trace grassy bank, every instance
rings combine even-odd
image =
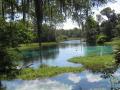
[[[20,44],[18,48],[20,50],[24,50],[35,49],[39,48],[39,43],[30,43],[26,44]],[[56,42],[45,42],[41,43],[41,46],[48,46],[57,45],[60,41]],[[66,40],[80,40],[80,38],[69,38]],[[64,41],[64,40],[63,39],[63,41]]]
[[[66,40],[80,40],[80,38],[69,38]]]
[[[83,66],[87,69],[89,69],[93,71],[100,71],[106,68],[113,66],[115,63],[115,61],[112,55],[106,55],[102,56],[93,56],[79,57],[72,58],[68,61],[75,63],[79,63],[83,64]]]
[[[89,70],[91,70],[95,72],[99,72],[103,70],[113,66],[115,65],[115,61],[112,55],[106,55],[102,56],[93,56],[95,57],[91,56],[81,57],[76,57],[69,60],[68,61],[70,62],[83,64],[83,67],[59,67],[47,66],[36,69],[35,70],[31,68],[23,69],[17,77],[17,78],[22,79],[29,80],[38,78],[42,78],[51,77],[59,74],[72,72],[74,73],[78,73],[86,69]]]
[[[120,45],[120,39],[116,39],[118,40],[113,40],[110,42],[105,42],[106,45],[112,45],[112,46],[116,45]]]
[[[75,73],[80,72],[84,70],[84,68],[80,67],[54,67],[46,66],[48,67],[43,67],[35,70],[31,68],[25,69],[22,70],[20,75],[16,76],[20,79],[22,79],[29,80],[39,78],[51,77],[59,74],[73,72]]]
[[[39,48],[39,44],[37,43],[32,43],[28,44],[22,44],[17,48],[20,50],[21,50],[34,49]],[[57,45],[59,43],[55,42],[45,42],[40,44],[42,45],[40,46],[46,46]]]

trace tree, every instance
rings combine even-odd
[[[120,24],[117,24],[115,28],[116,34],[115,32],[115,36],[120,38]]]
[[[109,7],[105,8],[101,11],[102,16],[103,15],[105,15],[109,20],[111,16],[111,15],[113,12],[113,10]]]
[[[77,21],[80,22],[81,22],[81,15],[84,15],[84,13],[86,17],[88,17],[90,13],[89,12],[92,6],[93,7],[107,2],[108,0],[68,0],[21,0],[0,0],[1,10],[2,8],[1,12],[2,20],[0,16],[0,52],[1,60],[0,65],[3,67],[0,67],[1,73],[0,75],[5,74],[5,73],[1,71],[10,71],[15,69],[14,63],[10,61],[13,59],[14,59],[12,54],[7,51],[11,48],[15,48],[20,45],[19,44],[23,43],[28,42],[32,35],[30,34],[31,32],[30,30],[29,32],[26,26],[27,19],[29,19],[28,21],[35,21],[37,26],[37,28],[38,42],[41,43],[42,29],[43,22],[48,19],[47,23],[52,21],[52,23],[57,23],[59,20],[64,21],[65,18],[74,15],[72,14],[76,14],[80,20]],[[91,18],[87,18],[86,25],[87,26],[88,34],[93,35],[95,32],[96,22]],[[23,22],[21,23],[17,22],[15,18],[18,13],[22,14],[22,18]],[[27,15],[30,16],[31,16],[30,19],[26,17]],[[9,19],[10,19],[9,22],[7,22],[5,21]],[[93,36],[92,38],[91,36],[91,40],[94,40]],[[88,30],[89,28],[91,31]],[[55,8],[57,9],[52,9]],[[81,6],[82,5],[84,6]],[[59,17],[60,16],[62,17]],[[4,65],[6,66],[3,66]]]
[[[101,33],[107,36],[107,41],[110,41],[111,40],[113,36],[112,29],[112,23],[108,21],[104,21],[101,25]]]
[[[14,23],[10,22],[6,22],[4,19],[0,18],[0,76],[4,76],[2,77],[5,78],[12,76],[14,77],[15,74],[13,73],[16,73],[17,69],[16,68],[16,63],[15,65],[14,60],[18,59],[19,54],[16,52],[19,50],[15,49],[16,48],[20,45],[18,44],[25,43],[31,41],[32,37],[32,32],[27,29],[24,25],[24,24],[20,22]],[[10,49],[14,48],[13,50]]]
[[[43,12],[45,11],[43,8],[44,4],[45,6],[47,2],[48,5],[51,5],[53,3],[58,6],[58,12],[60,12],[64,15],[63,16],[65,15],[65,17],[68,13],[68,16],[72,14],[69,14],[74,12],[75,11],[79,11],[77,12],[78,14],[80,9],[82,6],[81,7],[82,4],[86,6],[83,6],[85,9],[86,16],[88,16],[88,12],[90,7],[100,4],[106,3],[107,0],[97,0],[99,1],[94,0],[88,1],[90,0],[86,0],[83,2],[80,1],[82,0],[73,0],[75,1],[69,0],[59,0],[49,1],[51,0],[46,1],[38,0],[34,0],[35,6],[35,11],[37,19],[37,25],[38,29],[37,27],[38,31],[38,37],[40,38],[40,34],[42,33],[41,27],[42,27],[43,16]],[[37,41],[41,42],[39,38],[39,40]],[[81,4],[78,4],[79,3]]]
[[[115,29],[114,29],[117,23],[117,20],[118,18],[115,12],[113,12],[115,11],[110,9],[112,8],[108,7],[104,9],[101,11],[102,16],[103,15],[104,15],[109,19],[106,21],[102,22],[101,26],[101,30],[103,33],[104,34],[107,36],[107,41],[110,41],[115,35],[115,31],[116,33]]]
[[[107,38],[106,35],[102,34],[99,34],[97,37],[96,43],[97,42],[99,44],[104,44],[104,41],[105,43]]]
[[[45,23],[42,27],[41,41],[44,42],[51,42],[49,41],[54,42],[56,41],[55,33],[53,32],[55,32],[55,28],[50,26],[46,24]]]
[[[96,42],[96,38],[98,27],[97,28],[98,24],[93,18],[94,17],[89,16],[86,21],[85,26],[86,28],[85,29],[86,39],[87,43],[91,44],[95,44]]]

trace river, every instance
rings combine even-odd
[[[101,73],[97,72],[98,73],[93,73],[92,71],[86,70],[80,73],[66,73],[55,76],[50,78],[46,78],[44,79],[38,78],[35,80],[13,80],[7,80],[1,81],[1,84],[3,88],[1,89],[0,90],[113,90],[113,85],[111,82],[111,78],[103,78]],[[69,40],[71,41],[67,41],[61,42],[57,45],[42,47],[42,50],[40,51],[36,49],[37,50],[27,50],[22,52],[22,53],[25,57],[25,59],[20,61],[19,63],[23,65],[27,65],[31,64],[33,65],[29,66],[35,69],[39,67],[40,67],[41,64],[44,64],[52,66],[60,66],[60,67],[64,66],[68,67],[67,66],[75,67],[82,66],[81,64],[74,64],[67,61],[69,59],[73,57],[91,55],[97,54],[98,55],[111,54],[112,52],[113,51],[111,46],[89,46],[84,42],[80,42],[80,40]],[[120,71],[118,68],[113,75],[115,77],[119,77],[120,75]],[[118,83],[117,85],[119,86]],[[117,90],[119,90],[118,88]]]

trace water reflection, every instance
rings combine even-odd
[[[36,68],[40,66],[41,64],[45,64],[53,66],[74,66],[72,67],[81,66],[78,64],[74,64],[66,61],[69,59],[73,57],[79,56],[83,56],[91,54],[100,54],[98,55],[108,54],[112,53],[112,47],[110,46],[87,46],[85,42],[80,42],[80,40],[70,40],[72,41],[68,41],[62,42],[57,45],[42,47],[41,51],[37,50],[39,49],[34,50],[30,50],[24,51],[22,52],[25,58],[22,63],[26,64],[30,64],[33,63],[32,67]]]
[[[120,73],[119,64],[117,67],[117,65],[114,67],[108,68],[100,72],[94,72],[86,70],[80,73],[75,74],[73,73],[68,73],[59,75],[51,78],[41,79],[39,78],[35,80],[14,80],[6,81],[2,81],[0,85],[2,87],[7,87],[2,89],[5,90],[119,90],[120,88]]]
[[[13,80],[7,81],[9,80],[1,81],[0,85],[1,89],[0,90],[113,90],[114,87],[114,90],[119,90],[118,88],[116,89],[116,87],[120,86],[118,83],[119,81],[118,79],[114,82],[118,84],[111,83],[112,80],[115,80],[115,78],[119,78],[120,74],[120,72],[119,65],[115,65],[115,67],[109,68],[100,72],[95,72],[89,71],[87,70],[77,74],[72,73],[59,75],[58,76],[46,79],[27,80]],[[81,66],[79,65],[67,62],[68,59],[77,56],[83,56],[91,54],[96,54],[100,55],[113,53],[112,52],[112,47],[110,46],[87,46],[86,43],[83,43],[78,40],[72,40],[74,41],[69,41],[63,42],[58,45],[51,46],[47,47],[42,47],[41,53],[38,49],[34,50],[30,50],[24,51],[22,52],[25,57],[25,58],[22,62],[18,62],[21,63],[26,64],[33,63],[32,67],[36,68],[40,66],[41,62],[42,63],[54,66]],[[118,86],[115,86],[116,85]]]
[[[2,84],[0,80],[0,82],[0,90],[6,90],[6,89]]]
[[[42,60],[43,59],[47,59],[45,60],[50,59],[55,59],[59,52],[59,50],[58,45],[54,45],[52,46],[48,46],[50,47],[45,46],[47,47],[42,47],[41,51],[38,50],[40,49],[32,50],[28,50],[21,52],[24,54],[25,58],[30,58],[27,60],[31,60],[29,59],[33,60],[37,60],[34,58],[39,58],[41,53]]]
[[[107,79],[102,78],[101,75],[102,74],[93,74],[92,72],[88,71],[83,71],[82,73],[74,74],[75,73],[63,74],[52,78],[44,79],[39,79],[26,81],[24,80],[20,80],[6,81],[2,81],[3,86],[6,86],[6,90],[115,90],[115,89],[116,88],[112,89],[111,86],[112,88],[109,78]],[[118,90],[120,89],[116,89],[117,90]]]
[[[68,74],[68,79],[73,82],[76,83],[80,82],[81,78],[82,77],[75,75],[77,74],[70,74],[69,76]]]
[[[13,82],[15,81],[7,82],[7,84],[4,80],[3,84],[5,84],[10,87],[5,88],[8,90],[72,90],[72,86],[70,86],[66,84],[60,83],[59,81],[47,79],[45,80],[37,80],[23,81],[17,81],[20,83]],[[9,83],[14,83],[12,85]]]
[[[107,54],[111,54],[113,50],[112,50],[111,46],[87,46],[86,45],[85,50],[86,55],[94,54],[92,55],[96,54],[94,55],[100,55],[101,56]]]

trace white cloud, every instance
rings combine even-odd
[[[100,14],[100,11],[106,7],[111,7],[111,9],[114,9],[116,13],[120,13],[120,0],[116,0],[116,2],[112,3],[114,2],[109,2],[109,3],[98,8],[93,8],[94,14],[95,12],[94,17],[98,14]],[[64,24],[63,29],[72,29],[76,27],[78,27],[77,23],[74,22],[74,24],[71,19],[67,19],[67,20]],[[102,18],[107,19],[105,16]]]
[[[116,0],[116,2],[114,3],[109,3],[104,7],[102,9],[106,7],[111,7],[111,9],[114,9],[116,13],[120,13],[120,0]]]
[[[103,79],[99,76],[101,75],[97,75],[89,74],[87,75],[86,76],[86,77],[88,81],[89,82],[93,83],[94,82],[98,82],[102,80]]]
[[[79,83],[81,79],[80,76],[75,75],[77,74],[70,74],[68,77],[69,80],[73,81],[73,83]]]
[[[67,29],[65,30],[76,28],[76,27],[79,28],[76,22],[74,22],[70,19],[67,19],[65,23],[64,22],[63,26],[64,24],[63,29]]]
[[[43,81],[39,80],[36,80],[26,81],[16,88],[15,90],[72,90],[72,86],[70,86],[66,84],[61,83],[57,81],[54,81],[46,79],[47,80],[41,80]]]
[[[120,72],[115,72],[113,75],[113,76],[118,77],[120,76]]]
[[[104,5],[100,7],[93,8],[94,16],[97,16],[95,15],[100,14],[100,11],[107,7],[110,7],[113,11],[114,9],[116,13],[120,13],[120,0],[116,0],[116,2],[109,2],[109,3]],[[105,19],[107,18],[105,17],[104,17]]]

